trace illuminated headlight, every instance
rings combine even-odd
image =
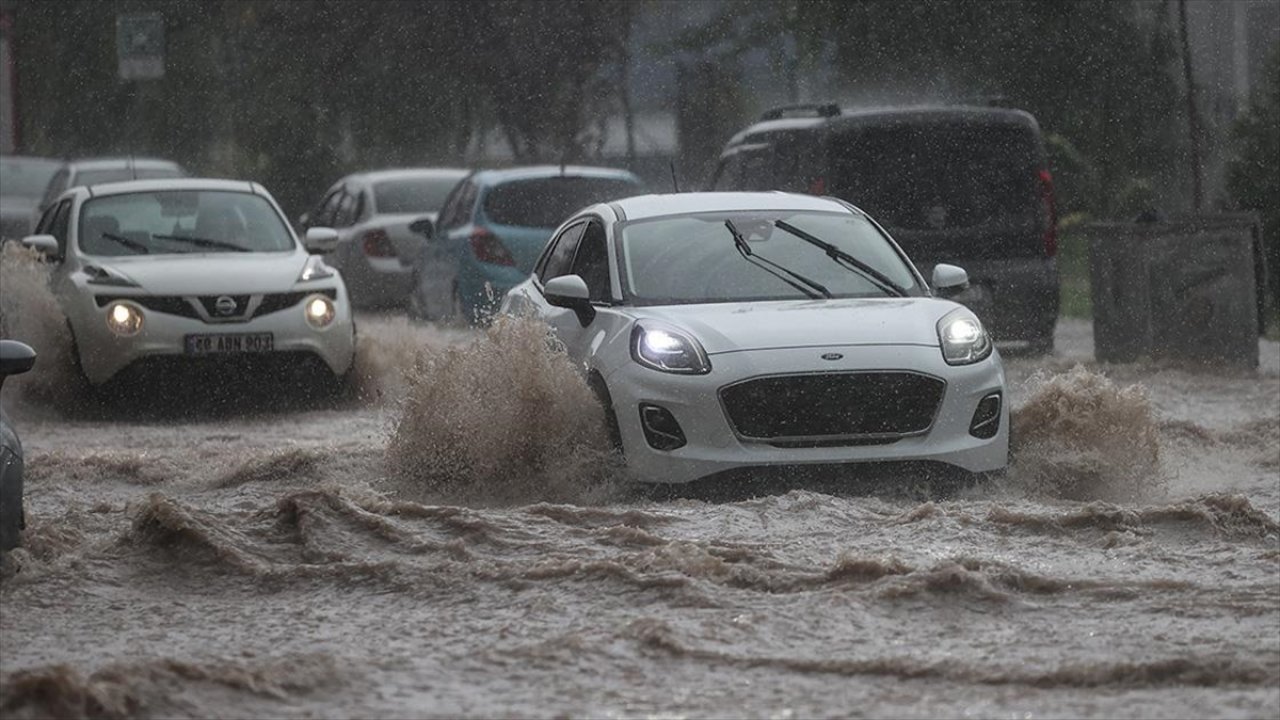
[[[653,369],[666,372],[686,374],[705,374],[711,370],[709,359],[700,344],[689,335],[671,328],[643,322],[637,322],[632,333],[631,344],[632,357],[637,362]]]
[[[324,263],[322,257],[317,255],[311,255],[307,260],[298,278],[298,282],[304,282],[308,281],[328,278],[334,275],[333,269]]]
[[[316,294],[307,297],[303,305],[304,313],[307,321],[313,328],[323,329],[329,326],[336,316],[336,307],[331,299],[323,295]]]
[[[983,360],[991,354],[993,345],[990,337],[976,317],[969,310],[959,309],[942,318],[936,325],[944,358],[948,364],[955,365],[971,364]]]
[[[128,337],[138,334],[142,328],[144,320],[141,309],[133,305],[122,302],[114,302],[107,309],[106,322],[108,327],[115,335]]]

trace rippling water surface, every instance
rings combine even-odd
[[[280,413],[248,397],[244,412],[175,417],[157,409],[59,412],[46,387],[5,389],[27,446],[29,529],[0,577],[0,710],[4,717],[869,717],[1278,717],[1280,700],[1280,348],[1265,342],[1257,374],[1093,364],[1088,325],[1064,322],[1054,358],[1008,360],[1014,402],[1014,465],[1007,479],[941,498],[911,478],[882,478],[871,486],[764,489],[768,492],[656,499],[624,483],[597,432],[595,409],[569,369],[527,326],[511,325],[483,335],[418,327],[392,317],[362,319],[361,361],[352,395],[333,406],[305,406]]]

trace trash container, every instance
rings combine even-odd
[[[1256,368],[1258,363],[1260,223],[1254,214],[1235,213],[1197,216],[1165,222],[1095,223],[1083,228],[1089,242],[1089,262],[1096,360],[1104,362],[1132,362],[1141,358]]]

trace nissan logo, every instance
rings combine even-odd
[[[216,299],[214,306],[218,315],[223,316],[229,316],[236,312],[237,308],[237,303],[231,296],[221,296]]]
[[[838,360],[844,357],[841,353],[830,352],[832,353],[826,353],[820,356],[824,360],[833,361]]]

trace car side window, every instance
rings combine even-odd
[[[59,203],[50,226],[48,233],[56,239],[58,244],[58,257],[65,257],[67,241],[67,234],[70,211],[72,200],[68,198]]]
[[[474,202],[473,184],[467,181],[459,184],[450,194],[444,205],[440,214],[438,224],[440,229],[446,229],[456,227],[465,224],[466,211],[470,207],[467,203],[468,197]]]
[[[51,234],[50,229],[57,212],[58,207],[51,205],[43,211],[40,219],[37,224],[33,234]]]
[[[48,208],[53,202],[55,198],[65,189],[68,177],[68,170],[64,168],[57,171],[50,180],[41,203],[41,207]]]
[[[370,214],[371,204],[369,201],[369,195],[367,191],[362,190],[357,194],[356,201],[356,205],[354,219],[355,222],[360,222],[366,219]]]
[[[588,223],[579,241],[572,265],[571,274],[579,275],[586,282],[592,302],[608,302],[611,298],[610,279],[604,226],[598,221],[594,220]]]
[[[348,227],[354,223],[356,210],[356,197],[349,193],[343,192],[338,204],[336,212],[334,216],[333,227],[338,228]]]
[[[339,188],[330,191],[321,202],[314,214],[309,220],[309,226],[318,227],[331,227],[335,210],[341,195],[341,189]]]
[[[575,223],[560,233],[552,242],[552,249],[538,271],[539,281],[544,283],[551,279],[571,273],[571,265],[577,249],[579,240],[585,228],[585,223]]]

